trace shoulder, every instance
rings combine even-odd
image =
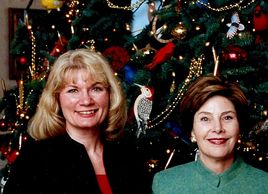
[[[251,165],[243,161],[241,162],[242,167],[238,169],[237,173],[236,171],[237,176],[236,181],[237,184],[244,185],[244,187],[249,189],[254,188],[255,192],[258,193],[268,193],[268,172],[266,172]],[[258,187],[254,187],[257,185],[258,185]]]
[[[244,169],[246,176],[250,177],[255,180],[258,181],[255,179],[262,180],[267,180],[268,183],[268,172],[262,170],[252,166],[253,165],[247,164],[245,161],[244,163]]]
[[[153,183],[156,184],[166,185],[167,184],[172,184],[173,181],[185,181],[191,177],[193,177],[189,175],[196,172],[195,167],[196,167],[196,163],[194,162],[190,162],[185,164],[175,166],[164,170],[160,171],[154,175],[153,179]]]
[[[189,184],[195,181],[194,178],[193,174],[196,173],[196,162],[190,162],[188,163],[172,167],[165,170],[163,170],[159,172],[154,175],[153,180],[152,186],[153,192],[160,193],[171,193],[175,191],[173,190],[180,191],[185,191],[190,188]]]
[[[157,179],[159,178],[161,179],[166,178],[168,179],[178,177],[184,177],[181,175],[192,173],[190,172],[194,171],[196,165],[194,161],[184,164],[175,166],[158,172],[159,173],[156,173],[154,177]]]
[[[63,155],[69,154],[73,152],[75,153],[77,150],[76,146],[77,147],[81,147],[81,145],[73,140],[67,135],[62,135],[64,136],[59,136],[52,138],[41,140],[36,140],[29,138],[22,146],[18,159],[22,158],[24,159],[20,159],[26,162],[28,161],[26,160],[34,160],[32,161],[41,160],[48,160],[48,158],[55,157],[59,157]]]

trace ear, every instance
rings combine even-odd
[[[196,141],[195,135],[192,129],[191,134],[191,142],[193,143],[197,142]]]

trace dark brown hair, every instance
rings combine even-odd
[[[237,115],[240,127],[240,131],[247,127],[248,115],[248,102],[246,97],[243,92],[238,83],[230,81],[218,76],[210,75],[205,75],[207,76],[202,76],[198,78],[191,84],[184,96],[180,104],[181,123],[184,131],[185,131],[189,137],[193,126],[193,119],[195,114],[204,103],[210,98],[217,95],[223,96],[230,100],[233,104],[237,113]]]

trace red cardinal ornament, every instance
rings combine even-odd
[[[173,56],[174,48],[175,48],[175,44],[172,42],[168,42],[166,45],[157,51],[155,57],[153,59],[152,63],[149,64],[144,67],[150,70],[156,69],[155,68],[158,64],[162,63],[167,60],[171,57]]]
[[[264,11],[260,5],[257,5],[254,11],[253,19],[253,23],[256,34],[256,38],[255,43],[257,44],[261,42],[261,40],[265,40],[265,38],[268,42],[267,29],[268,31],[268,13]]]

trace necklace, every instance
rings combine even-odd
[[[114,4],[108,0],[106,0],[107,4],[110,8],[119,9],[127,10],[131,11],[140,7],[141,5],[142,4],[146,1],[144,0],[139,0],[131,5],[129,6],[119,6]]]

